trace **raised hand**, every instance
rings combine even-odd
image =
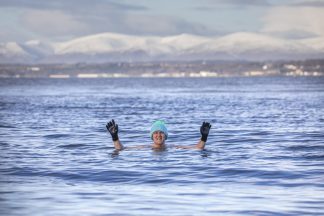
[[[112,138],[113,141],[117,141],[119,139],[118,136],[118,126],[119,125],[115,124],[115,122],[113,118],[111,121],[107,123],[106,127],[109,133],[111,134]]]
[[[207,141],[207,137],[208,137],[211,126],[212,125],[208,122],[203,122],[201,128],[200,126],[201,140],[202,141],[206,142]]]

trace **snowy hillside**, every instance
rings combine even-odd
[[[104,33],[77,38],[69,41],[57,43],[49,44],[39,41],[29,41],[23,44],[12,42],[4,44],[0,44],[0,62],[40,62],[44,63],[55,62],[67,63],[90,62],[133,61],[178,60],[200,60],[204,59],[247,60],[307,59],[308,58],[324,58],[324,38],[314,38],[295,40],[286,40],[256,33],[241,32],[219,37],[207,37],[185,34],[165,37],[149,36],[134,36],[111,33]]]
[[[14,42],[10,42],[8,43],[0,44],[0,56],[7,57],[17,57],[27,56],[30,55],[26,52],[24,50],[20,45]]]

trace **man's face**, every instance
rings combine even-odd
[[[165,137],[166,138],[164,133],[161,131],[155,131],[153,134],[153,140],[154,144],[161,145],[163,145],[165,141]]]

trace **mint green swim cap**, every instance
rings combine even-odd
[[[167,140],[168,136],[168,132],[166,127],[164,121],[158,120],[156,121],[152,124],[152,126],[150,132],[150,136],[153,141],[153,133],[157,131],[160,131],[164,133]]]

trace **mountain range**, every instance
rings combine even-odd
[[[274,60],[299,60],[315,58],[324,58],[324,37],[317,37],[305,39],[300,39],[288,40],[257,33],[240,32],[227,35],[220,37],[209,37],[186,34],[165,37],[151,36],[136,36],[113,33],[105,33],[86,36],[63,42],[47,43],[37,40],[30,41],[23,43],[12,42],[4,43],[0,43],[0,63],[89,63],[122,62],[157,61],[216,60],[251,60],[255,61]]]

